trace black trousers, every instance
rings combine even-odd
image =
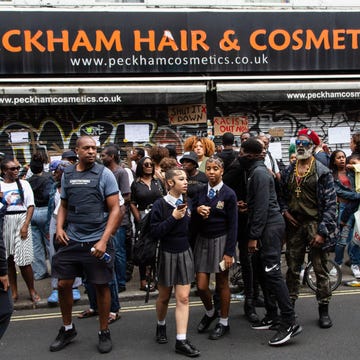
[[[279,308],[282,322],[288,325],[293,323],[295,320],[295,314],[293,306],[290,299],[288,290],[285,281],[281,272],[281,250],[282,242],[285,232],[285,224],[281,217],[280,223],[271,224],[266,226],[261,239],[261,243],[259,252],[261,265],[260,281],[267,290],[268,294],[265,297],[265,305],[267,312],[270,316],[274,316],[277,312],[277,308],[272,300],[276,300],[277,305]],[[270,299],[270,301],[266,301],[266,299]]]

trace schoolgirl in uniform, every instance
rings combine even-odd
[[[168,342],[166,331],[166,317],[169,301],[174,287],[176,302],[175,316],[176,322],[176,340],[175,351],[186,356],[193,357],[199,356],[200,352],[193,346],[187,338],[187,329],[189,313],[189,298],[191,283],[194,277],[193,255],[190,247],[189,238],[189,231],[191,211],[190,210],[190,203],[185,202],[184,195],[187,191],[187,177],[185,171],[174,168],[166,171],[165,176],[165,180],[167,184],[168,194],[154,203],[151,215],[151,233],[154,238],[160,239],[160,258],[159,263],[158,286],[159,294],[156,303],[157,320],[156,336],[156,340],[160,345]]]
[[[222,178],[224,170],[223,162],[220,158],[210,157],[206,162],[205,173],[208,179],[208,185],[198,193],[198,196],[193,201],[193,218],[197,234],[194,251],[195,267],[199,295],[204,305],[206,312],[199,324],[197,329],[199,333],[205,332],[218,315],[214,308],[212,301],[212,296],[209,286],[210,274],[215,272],[216,286],[216,293],[220,298],[220,317],[219,321],[209,336],[210,339],[217,340],[227,333],[230,329],[228,319],[230,303],[230,292],[228,279],[229,273],[229,269],[233,263],[235,254],[237,233],[238,215],[236,194],[233,190],[223,183]]]

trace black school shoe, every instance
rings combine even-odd
[[[210,317],[205,314],[198,325],[197,328],[198,333],[202,333],[206,331],[214,320],[217,318],[217,314],[215,311],[214,314],[212,317]]]
[[[164,344],[168,342],[168,339],[166,333],[166,323],[165,325],[161,325],[157,324],[156,333],[156,342],[160,344]]]
[[[209,339],[213,340],[217,340],[224,336],[224,335],[230,331],[230,326],[228,325],[226,326],[220,323],[218,323],[215,327],[214,329],[209,336]]]
[[[184,339],[186,340],[176,340],[175,348],[175,352],[190,357],[196,357],[200,355],[200,351],[193,346],[188,339]]]
[[[57,336],[53,343],[50,346],[50,351],[53,352],[58,351],[64,348],[65,347],[76,337],[77,333],[74,324],[72,328],[72,329],[66,331],[64,326],[61,327]]]

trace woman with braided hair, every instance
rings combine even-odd
[[[4,219],[3,234],[8,264],[8,271],[10,286],[12,292],[12,296],[14,301],[18,300],[18,295],[16,269],[15,265],[18,265],[24,280],[27,286],[31,300],[35,303],[40,302],[40,297],[35,290],[33,271],[31,265],[34,259],[32,238],[31,225],[30,227],[31,220],[34,210],[34,196],[30,184],[25,180],[21,180],[18,178],[20,167],[17,161],[12,158],[5,158],[1,164],[1,171],[3,179],[1,186],[3,194],[2,202],[8,207]]]

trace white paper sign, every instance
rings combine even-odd
[[[11,143],[20,143],[29,142],[29,133],[27,132],[11,132],[10,135]]]
[[[328,128],[328,143],[331,144],[349,144],[351,136],[350,131],[350,127],[335,127],[331,128]]]
[[[281,159],[282,157],[282,147],[281,142],[274,142],[269,144],[269,151],[270,151],[273,158],[276,159]]]
[[[149,142],[149,136],[150,128],[149,124],[125,124],[125,139],[130,142]]]

